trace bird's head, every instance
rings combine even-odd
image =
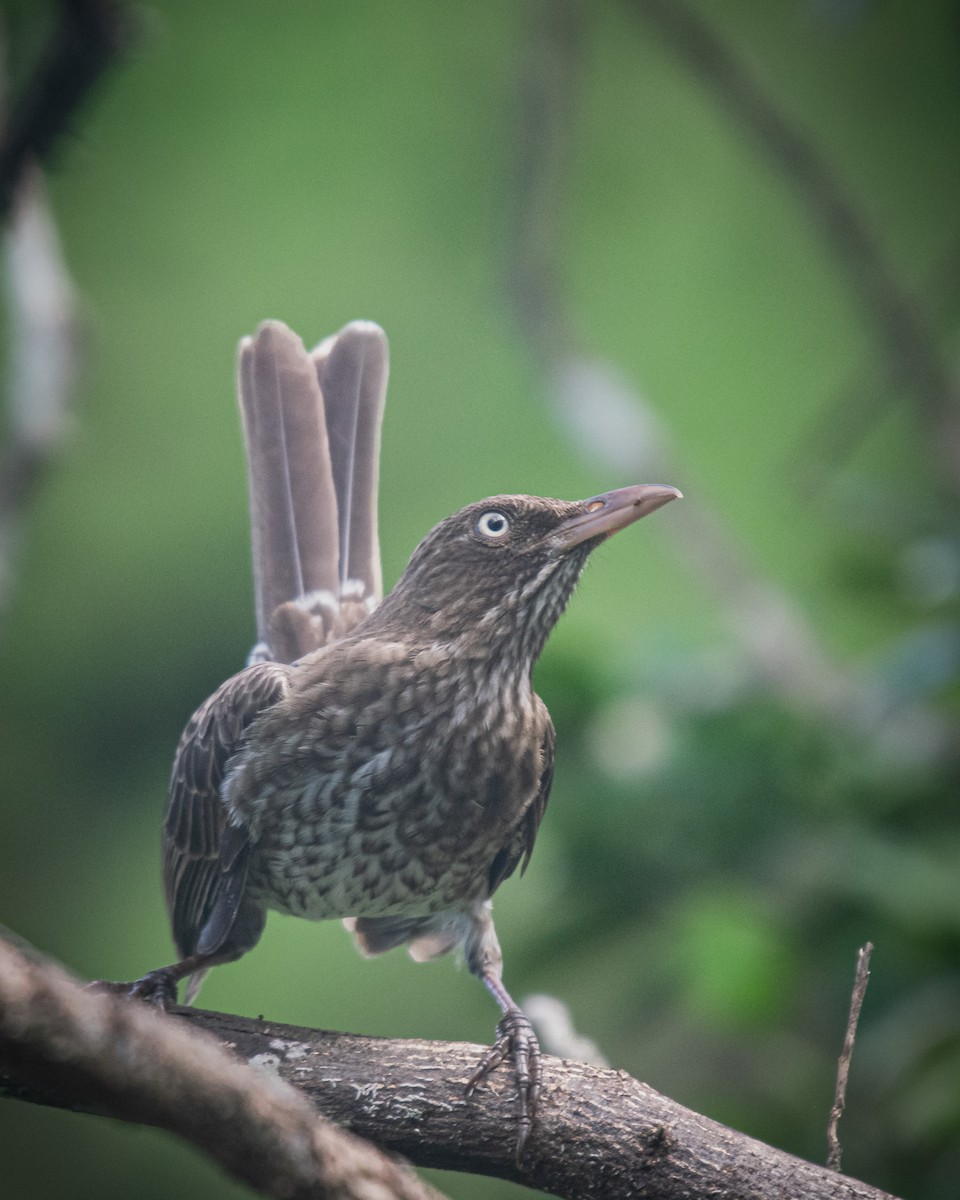
[[[500,495],[473,503],[437,524],[418,546],[398,582],[367,624],[385,624],[435,643],[471,640],[478,652],[497,652],[497,646],[516,645],[531,666],[568,600],[590,552],[606,538],[682,495],[676,488],[660,485],[636,485],[575,502],[522,495]]]

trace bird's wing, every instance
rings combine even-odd
[[[241,901],[246,875],[248,841],[240,828],[227,825],[227,814],[219,795],[227,763],[239,747],[249,724],[288,692],[288,667],[270,662],[253,665],[226,681],[195,713],[182,734],[174,760],[164,832],[164,889],[175,943],[181,955],[216,952],[227,941]]]
[[[547,807],[553,778],[555,739],[555,729],[544,704],[536,697],[544,723],[540,749],[541,755],[541,766],[538,789],[533,799],[524,810],[508,841],[493,860],[488,876],[490,896],[521,864],[521,872],[525,871],[532,855],[539,827]]]

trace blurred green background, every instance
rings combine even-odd
[[[0,921],[85,977],[132,978],[171,956],[159,884],[159,831],[172,748],[191,709],[242,662],[253,636],[244,472],[233,390],[235,342],[267,316],[285,319],[310,344],[355,316],[378,320],[392,339],[392,371],[383,447],[381,529],[388,583],[434,521],[479,496],[507,490],[580,497],[643,479],[678,484],[687,497],[599,551],[536,671],[559,730],[554,796],[529,873],[497,896],[509,989],[555,993],[612,1062],[687,1105],[788,1150],[821,1162],[857,947],[876,944],[842,1132],[848,1172],[912,1197],[953,1198],[960,1173],[960,832],[957,778],[960,442],[955,392],[923,392],[893,328],[876,319],[887,286],[912,294],[934,377],[956,367],[960,112],[960,11],[954,0],[735,0],[697,10],[775,110],[801,135],[886,261],[887,282],[873,287],[851,234],[824,236],[824,183],[805,161],[793,176],[682,52],[683,30],[649,18],[666,5],[598,4],[157,0],[141,10],[140,48],[106,80],[59,150],[48,189],[85,322],[84,367],[68,440],[25,517],[0,632]],[[490,1041],[496,1013],[483,989],[448,960],[418,968],[401,953],[361,962],[341,928],[272,917],[258,950],[207,981],[203,1005],[296,1023],[376,1034]],[[6,1102],[0,1108],[4,1198],[243,1195],[194,1152],[157,1133]],[[3,5],[12,90],[27,76],[55,12],[52,5]],[[453,1198],[526,1194],[494,1181],[431,1174]]]

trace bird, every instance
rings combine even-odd
[[[165,896],[178,960],[120,988],[165,1007],[176,1001],[177,984],[186,977],[189,1004],[209,968],[240,958],[258,943],[269,909],[314,920],[341,918],[365,956],[405,945],[418,962],[461,948],[468,970],[482,981],[501,1010],[495,1039],[467,1083],[467,1095],[507,1059],[515,1075],[518,1163],[533,1127],[542,1080],[541,1054],[533,1027],[503,984],[502,955],[492,917],[492,896],[506,879],[527,865],[550,797],[556,736],[545,702],[534,692],[530,674],[592,551],[611,535],[682,495],[674,486],[632,485],[576,502],[524,495],[497,495],[472,503],[440,522],[420,542],[393,588],[383,596],[377,518],[380,434],[389,367],[386,335],[374,323],[355,320],[311,351],[282,321],[266,321],[239,345],[238,388],[248,468],[257,640],[245,667],[220,686],[190,717],[175,753],[163,832]]]

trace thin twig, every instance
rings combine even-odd
[[[845,1106],[848,1077],[860,1013],[869,979],[869,966],[874,944],[867,942],[859,951],[843,1048],[838,1063],[835,1098],[828,1122],[827,1136],[828,1146],[827,1167],[836,1171],[840,1170],[842,1152],[838,1134],[838,1125]]]

